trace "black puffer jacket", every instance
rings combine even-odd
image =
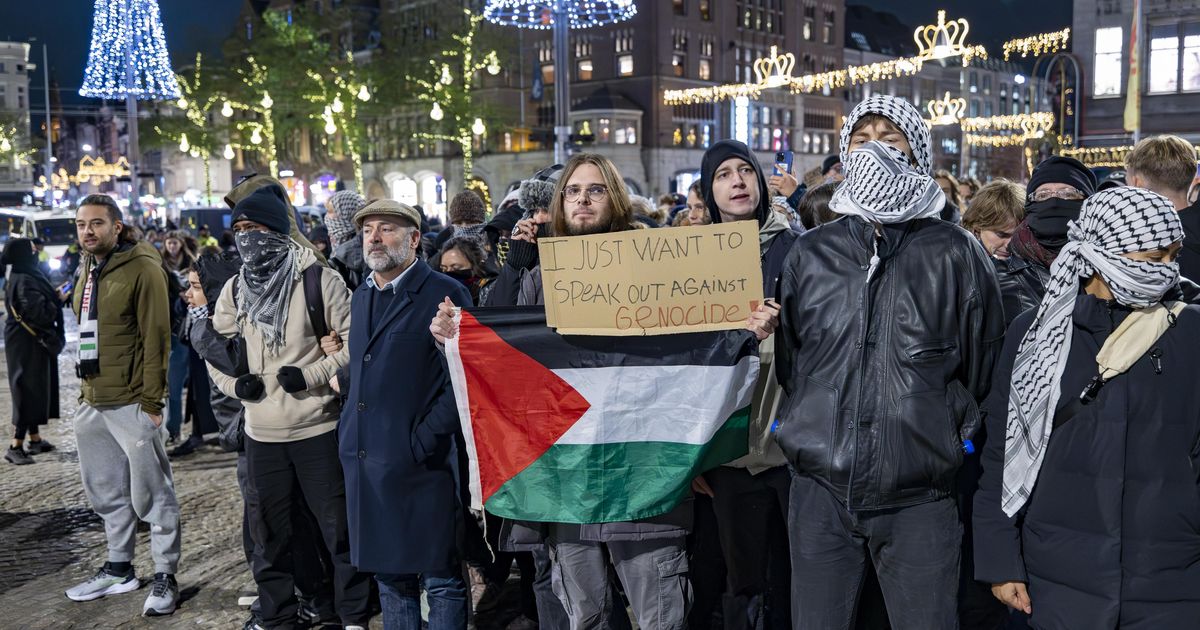
[[[934,218],[884,226],[878,245],[880,263],[869,283],[867,279],[875,236],[873,226],[856,217],[846,217],[800,235],[785,265],[781,288],[782,308],[777,360],[779,377],[788,396],[775,437],[795,469],[824,485],[850,509],[877,509],[912,505],[948,496],[955,490],[955,474],[963,458],[962,438],[970,436],[978,425],[977,401],[985,396],[1003,335],[1003,313],[994,269],[981,245],[966,230]]]
[[[1157,366],[1149,354],[1103,387],[1097,398],[1064,424],[1053,430],[1031,499],[1013,519],[1005,516],[1000,506],[1005,430],[1012,369],[1017,349],[1035,314],[1032,310],[1016,319],[996,368],[994,385],[983,407],[990,439],[983,449],[984,474],[974,504],[975,577],[987,583],[1027,582],[1032,606],[1031,626],[1043,629],[1135,630],[1199,628],[1200,622],[1200,388],[1195,387],[1200,361],[1195,345],[1200,336],[1200,307],[1188,306],[1154,346],[1160,353]],[[1129,311],[1082,293],[1074,306],[1073,341],[1061,383],[1063,400],[1078,395],[1097,372],[1096,353]]]

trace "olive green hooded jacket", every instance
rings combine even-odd
[[[138,403],[147,414],[160,415],[167,389],[167,370],[170,347],[170,317],[167,278],[158,252],[152,245],[143,241],[119,247],[111,253],[101,269],[93,297],[96,301],[99,375],[81,380],[80,401],[95,407],[114,407]],[[77,280],[79,289],[74,292],[73,311],[79,318],[84,287],[97,262],[92,256],[85,256]]]

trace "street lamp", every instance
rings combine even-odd
[[[568,29],[582,29],[618,23],[632,18],[637,12],[635,0],[488,0],[483,11],[484,18],[495,24],[542,30],[553,28],[555,93],[555,162],[565,163],[567,142],[571,131],[569,120],[570,101],[568,63],[570,52],[568,42]]]

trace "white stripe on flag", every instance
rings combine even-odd
[[[734,366],[675,365],[562,369],[553,371],[578,391],[591,404],[589,409],[556,443],[584,445],[635,442],[669,442],[701,445],[706,443],[734,412],[750,404],[759,366],[759,358],[747,356]]]
[[[468,482],[471,501],[471,509],[482,510],[482,494],[478,456],[472,427],[466,377],[459,346],[459,335],[456,335],[445,344],[445,353],[459,415],[461,427],[468,456]],[[461,313],[456,313],[454,323],[457,328],[461,321]]]

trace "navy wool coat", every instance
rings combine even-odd
[[[459,420],[446,363],[428,329],[441,301],[447,296],[458,306],[471,306],[470,295],[462,285],[418,260],[398,285],[396,296],[374,332],[370,332],[372,289],[365,281],[353,294],[350,338],[349,389],[339,425],[339,454],[345,478],[352,563],[361,571],[388,574],[427,573],[457,567],[457,535],[464,512],[460,507],[456,442]]]

